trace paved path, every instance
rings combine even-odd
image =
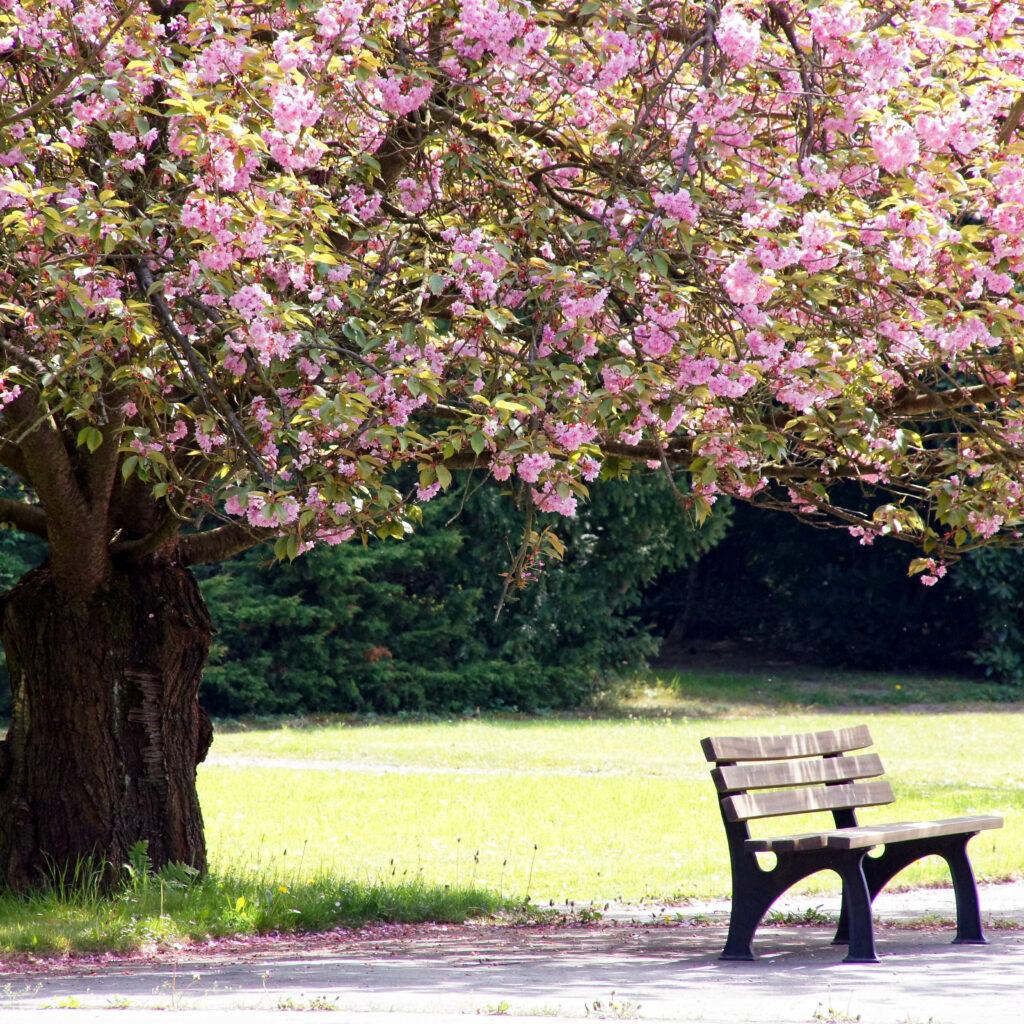
[[[909,925],[933,924],[937,926],[955,918],[955,904],[952,890],[949,886],[898,891],[883,890],[873,904],[874,918],[878,921]],[[564,908],[578,912],[592,908],[598,910],[604,922],[624,924],[647,924],[694,920],[711,924],[727,923],[730,905],[727,900],[692,901],[682,906],[651,904],[640,906],[595,903],[577,904]],[[986,920],[1002,927],[1015,925],[1024,931],[1024,882],[979,885],[980,902]],[[815,917],[838,918],[841,894],[835,892],[830,894],[808,895],[784,895],[774,905],[770,915],[812,923]],[[1024,987],[1024,965],[1022,965],[1022,987]]]
[[[840,948],[829,945],[831,930],[823,927],[767,927],[759,933],[760,960],[751,964],[724,964],[716,959],[725,935],[722,926],[609,924],[594,927],[424,926],[406,930],[397,938],[342,936],[327,942],[284,943],[277,952],[202,956],[184,954],[166,963],[117,963],[52,968],[0,976],[0,1022],[11,1024],[67,1017],[69,1021],[166,1020],[168,1009],[206,1012],[185,1014],[196,1021],[215,1011],[221,1024],[262,1024],[319,1008],[343,1011],[330,1019],[350,1019],[359,1024],[465,1024],[466,1015],[493,1015],[515,1020],[592,1018],[742,1024],[1018,1024],[1024,1023],[1024,930],[991,930],[992,943],[984,947],[953,947],[948,930],[879,927],[879,965],[844,965]]]

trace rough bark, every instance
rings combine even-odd
[[[117,877],[132,845],[145,839],[153,866],[179,861],[204,871],[206,862],[202,819],[195,786],[196,764],[204,758],[211,739],[210,723],[198,702],[199,682],[212,634],[211,620],[193,576],[180,566],[161,562],[114,572],[102,589],[83,599],[68,598],[46,565],[31,572],[3,598],[0,630],[12,684],[12,721],[6,738],[0,745],[0,884],[23,890],[61,873],[69,877],[85,859],[102,865],[107,882]]]

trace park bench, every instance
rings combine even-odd
[[[759,922],[777,898],[798,881],[823,869],[834,870],[842,879],[842,903],[834,944],[848,945],[847,963],[877,962],[870,905],[877,894],[899,871],[922,857],[936,854],[947,861],[955,893],[957,923],[956,944],[985,944],[975,881],[966,850],[967,842],[981,830],[1002,827],[1002,817],[990,815],[885,824],[858,825],[855,808],[891,804],[895,798],[877,753],[849,754],[873,745],[867,726],[784,736],[706,738],[701,742],[717,790],[730,853],[733,889],[730,925],[722,960],[753,960],[752,939]],[[770,838],[750,838],[749,820],[817,811],[831,811],[834,829]],[[774,853],[777,862],[769,870],[758,863],[757,853]],[[884,846],[880,856],[867,856],[869,849]]]

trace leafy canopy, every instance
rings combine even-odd
[[[171,541],[184,523],[236,523],[180,542],[191,561],[220,557],[273,531],[283,555],[357,535],[403,536],[422,503],[450,486],[454,468],[477,467],[520,482],[534,508],[571,515],[597,473],[620,474],[631,461],[693,475],[687,502],[702,516],[722,491],[846,523],[867,540],[886,532],[919,540],[930,556],[915,565],[934,581],[945,553],[1015,533],[1021,520],[1020,306],[1015,283],[1024,259],[1024,150],[1015,133],[1024,108],[1024,31],[1016,4],[976,0],[640,2],[347,0],[0,0],[0,255],[4,461],[36,487],[53,544],[61,522],[82,513],[67,491],[110,502],[109,536],[144,552]],[[841,504],[832,485],[854,478],[882,493],[871,509]],[[7,505],[4,518],[40,532],[37,509]],[[419,487],[399,488],[393,472],[413,464]],[[56,431],[66,457],[43,439]]]

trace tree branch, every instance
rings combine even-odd
[[[83,522],[89,519],[89,506],[80,487],[61,433],[48,410],[38,404],[38,394],[33,390],[25,389],[17,399],[7,405],[6,414],[19,429],[18,445],[28,477],[52,521],[62,523]]]
[[[244,523],[230,523],[210,530],[184,536],[179,543],[180,562],[184,565],[197,565],[222,561],[242,552],[267,542],[278,534],[278,530],[253,528]]]
[[[46,515],[41,506],[4,497],[0,497],[0,522],[9,524],[22,531],[46,538],[48,536]]]
[[[12,471],[27,481],[28,471],[22,454],[19,448],[14,442],[4,439],[0,439],[0,465]]]
[[[931,413],[957,410],[973,405],[984,404],[1011,398],[1019,400],[1024,399],[1024,390],[1016,389],[1005,393],[992,385],[980,384],[946,391],[933,391],[901,397],[889,407],[888,412],[902,417],[911,418]]]
[[[218,412],[223,416],[232,435],[261,481],[266,484],[272,484],[272,477],[265,464],[248,439],[240,421],[228,404],[218,392],[215,384],[188,338],[177,325],[160,288],[156,287],[152,274],[140,258],[134,261],[134,273],[144,296],[154,308],[168,343],[173,342],[182,352],[186,366],[182,366],[182,370],[192,377],[191,383],[212,415]]]
[[[109,518],[112,493],[121,459],[118,441],[124,421],[124,414],[119,409],[109,414],[108,422],[101,428],[102,445],[85,459],[85,481],[89,500],[96,514]]]

